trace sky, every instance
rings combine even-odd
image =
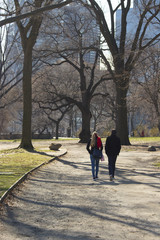
[[[99,3],[103,10],[104,8],[106,12],[107,11],[107,7],[108,3],[107,5],[107,0],[96,0],[97,2],[98,3]],[[117,4],[121,1],[119,0],[111,0],[112,4],[113,7],[117,6]],[[126,2],[128,1],[126,0],[125,0]],[[132,0],[132,4],[133,2],[133,0]]]
[[[107,0],[97,0],[97,3],[101,4],[99,5],[101,6],[105,9],[107,9],[107,7],[105,7],[109,4],[107,4]],[[119,1],[120,0],[113,0],[111,1],[114,7],[115,6],[116,6]]]
[[[99,4],[105,13],[106,17],[105,15],[108,24],[110,25],[110,18],[108,10],[108,7],[107,0],[96,0]],[[111,60],[112,62],[112,59],[109,51],[104,51],[104,53],[110,62]],[[114,9],[117,5],[119,1],[120,0],[112,0],[113,7]],[[101,61],[100,66],[101,69],[106,69],[106,67]],[[109,48],[106,46],[108,45],[104,43],[103,46],[103,48]]]
[[[106,14],[106,19],[109,26],[110,26],[110,19],[108,9],[108,5],[107,0],[96,0],[99,4],[103,10]],[[120,1],[121,0],[111,0],[113,9],[117,6]],[[107,57],[109,61],[113,61],[110,59],[112,59],[110,54],[109,51],[104,51],[104,53]],[[103,48],[107,48],[107,44],[103,44]],[[101,64],[101,68],[104,68],[104,66],[102,62]],[[135,0],[132,0],[132,5],[133,3],[133,1]],[[128,1],[126,0],[125,0],[126,2]]]
[[[96,0],[97,2],[103,10],[106,15],[107,22],[111,21],[110,20],[108,8],[108,5],[107,0]],[[113,8],[114,9],[120,1],[121,0],[111,0]]]

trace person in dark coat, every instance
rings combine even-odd
[[[121,148],[121,144],[120,139],[116,134],[116,130],[112,130],[111,136],[107,137],[105,147],[105,151],[108,158],[108,164],[110,180],[111,182],[114,179],[115,169],[116,160],[118,155],[119,155]]]

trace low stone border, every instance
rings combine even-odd
[[[36,170],[44,165],[49,164],[51,162],[64,155],[67,153],[67,149],[65,152],[57,156],[53,156],[55,157],[50,160],[41,164],[38,166],[32,169],[26,173],[19,179],[5,192],[0,199],[0,204],[2,204],[7,197],[13,190],[14,189],[25,180],[26,180],[27,176],[32,173],[32,172]]]

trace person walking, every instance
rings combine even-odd
[[[114,180],[115,168],[117,156],[119,155],[121,148],[121,144],[120,139],[116,134],[116,130],[112,130],[111,136],[107,137],[105,145],[105,152],[108,158],[108,165],[109,171],[110,181]]]
[[[101,156],[102,154],[103,147],[101,139],[98,135],[97,132],[93,132],[91,138],[88,143],[86,148],[90,155],[91,162],[92,174],[93,180],[96,180],[98,178],[99,166],[99,161],[101,157],[102,156],[98,157],[95,157],[94,155],[94,151],[96,150],[100,150]]]

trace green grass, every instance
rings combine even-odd
[[[134,143],[149,143],[156,142],[160,142],[160,137],[131,137],[130,140],[131,144]]]
[[[156,163],[155,162],[155,166],[159,168],[160,168],[160,162]]]
[[[158,141],[160,145],[160,137],[130,137],[129,139],[131,144],[143,144],[141,143],[146,144],[152,144],[153,142],[157,142],[158,144]],[[105,143],[106,139],[107,138],[102,138],[103,143]]]
[[[22,149],[14,149],[10,150],[6,150],[0,151],[0,198],[4,193],[5,191],[27,172],[44,162],[48,161],[53,158],[50,154],[49,156],[49,151],[46,152],[48,152],[47,154],[43,152],[37,151],[29,152]],[[53,155],[53,150],[52,153]]]

